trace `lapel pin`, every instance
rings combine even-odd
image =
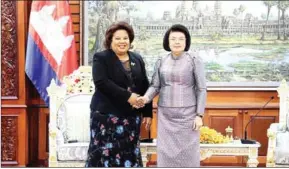
[[[134,66],[136,64],[133,62],[131,62],[131,65]]]

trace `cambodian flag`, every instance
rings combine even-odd
[[[75,44],[74,35],[72,28],[72,22],[70,14],[69,5],[67,1],[33,1],[32,3],[30,17],[29,29],[27,45],[26,61],[25,70],[27,75],[30,79],[47,105],[49,105],[49,98],[46,89],[50,84],[51,80],[54,79],[60,84],[63,77],[70,74],[78,68],[77,56]]]

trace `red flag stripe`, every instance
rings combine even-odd
[[[30,24],[29,31],[29,32],[37,45],[41,51],[43,55],[47,61],[51,66],[60,80],[62,80],[63,76],[71,74],[74,70],[78,68],[78,57],[76,52],[75,39],[72,40],[71,45],[68,49],[65,50],[60,64],[58,66],[56,61],[48,50],[45,46],[46,45],[42,42],[40,37],[32,26]],[[67,1],[34,1],[32,4],[31,11],[35,11],[36,12],[42,9],[43,6],[48,5],[55,5],[56,7],[52,13],[52,17],[56,20],[62,17],[63,16],[69,16],[69,19],[66,25],[63,29],[62,32],[65,36],[73,35],[74,37],[74,33],[72,29],[72,20],[71,18],[69,5]]]

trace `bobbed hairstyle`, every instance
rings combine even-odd
[[[191,41],[191,37],[189,32],[187,28],[184,26],[180,24],[174,24],[176,25],[172,25],[166,32],[163,39],[163,48],[167,51],[171,51],[171,50],[169,46],[169,36],[171,32],[180,32],[184,34],[186,39],[186,45],[184,51],[188,51],[190,47]]]

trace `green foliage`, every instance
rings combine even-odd
[[[213,70],[217,71],[220,70],[224,70],[222,65],[219,64],[215,62],[210,62],[206,64],[206,69],[209,70]]]
[[[90,37],[88,41],[88,45],[89,51],[92,49],[95,42],[95,38],[94,37]]]
[[[279,9],[283,10],[287,10],[289,7],[289,1],[287,0],[280,0],[280,7],[278,4]]]
[[[273,7],[273,6],[277,5],[278,2],[277,1],[273,1],[269,0],[271,1],[267,0],[263,0],[264,5],[268,7],[269,8]]]

